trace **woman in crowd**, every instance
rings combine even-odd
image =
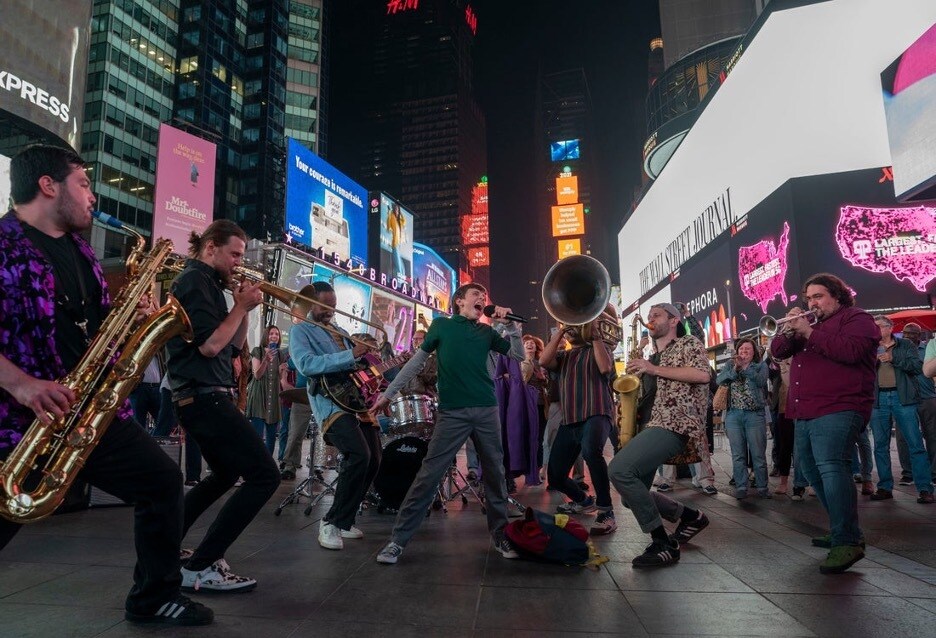
[[[728,409],[725,416],[725,427],[731,449],[734,479],[736,484],[736,497],[741,500],[747,496],[747,481],[746,450],[751,453],[758,496],[770,499],[766,455],[766,417],[765,413],[768,372],[766,363],[762,362],[760,350],[751,338],[741,338],[735,342],[735,356],[724,365],[717,378],[718,385],[727,385],[729,389]]]
[[[548,401],[549,376],[546,370],[540,366],[538,360],[544,348],[543,340],[533,335],[523,335],[523,341],[525,360],[521,364],[522,379],[535,393],[539,418],[538,427],[538,467],[543,468],[543,444],[546,421],[546,413]]]
[[[251,350],[251,366],[253,377],[247,388],[247,396],[246,415],[257,430],[258,435],[265,440],[266,446],[272,456],[274,451],[277,431],[281,414],[279,393],[281,388],[280,379],[281,375],[280,366],[287,360],[287,353],[280,349],[280,331],[274,324],[266,327],[260,346]]]

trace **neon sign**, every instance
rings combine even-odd
[[[839,220],[836,229],[836,241],[841,256],[854,266],[876,273],[889,273],[899,281],[907,281],[921,292],[926,292],[927,284],[936,279],[936,207],[926,206],[899,208],[877,208],[847,205],[841,207]]]
[[[387,15],[393,15],[403,11],[418,9],[419,0],[389,0],[387,3]]]
[[[473,35],[477,35],[477,17],[470,5],[467,5],[465,12],[465,20],[471,31]]]
[[[740,247],[738,253],[738,271],[741,291],[744,296],[757,304],[765,313],[769,304],[776,296],[780,297],[785,306],[789,300],[784,287],[784,281],[788,270],[789,224],[784,220],[781,236],[776,244],[770,239],[760,241],[753,245]]]

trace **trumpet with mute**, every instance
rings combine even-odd
[[[793,315],[778,319],[768,315],[763,316],[758,323],[759,333],[767,337],[774,337],[778,332],[782,332],[787,324],[794,319],[803,318],[807,318],[810,325],[815,325],[818,321],[815,311],[811,310],[795,315]]]

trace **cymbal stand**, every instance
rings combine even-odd
[[[278,517],[286,506],[296,503],[302,498],[311,499],[304,511],[304,516],[309,516],[312,510],[327,494],[335,495],[338,476],[329,481],[324,478],[324,471],[337,470],[342,459],[342,454],[330,454],[326,449],[321,430],[314,417],[310,417],[311,447],[307,460],[310,469],[308,477],[302,480],[295,488],[277,507],[274,513]],[[319,485],[323,490],[316,495],[313,489],[315,485]]]
[[[468,498],[469,494],[481,507],[481,512],[486,513],[485,501],[482,495],[460,470],[454,460],[449,470],[443,477],[437,490],[438,496],[438,508],[447,513],[446,503],[460,498],[464,506],[468,505]]]

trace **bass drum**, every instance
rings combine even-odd
[[[395,440],[389,443],[383,448],[381,464],[377,475],[374,481],[374,488],[379,498],[379,511],[388,509],[398,510],[415,478],[428,451],[428,443],[420,438],[407,436]]]

